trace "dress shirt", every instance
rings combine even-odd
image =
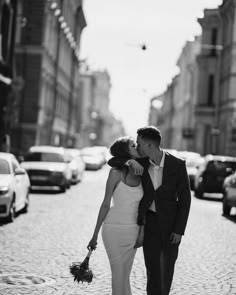
[[[165,157],[165,153],[163,150],[163,154],[159,165],[156,165],[150,158],[149,161],[150,163],[148,171],[153,184],[154,189],[156,190],[160,187],[162,183],[163,171]],[[154,200],[149,208],[149,210],[156,212],[156,209],[155,202]]]

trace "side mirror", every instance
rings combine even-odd
[[[21,168],[16,168],[14,172],[15,175],[25,175],[26,173],[25,169]]]
[[[24,161],[24,157],[22,156],[18,156],[17,158],[19,163],[22,163]]]

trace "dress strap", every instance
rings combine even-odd
[[[127,167],[123,167],[121,170],[121,179],[126,185],[126,179],[128,174],[128,170]]]

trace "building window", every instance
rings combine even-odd
[[[208,78],[208,96],[207,105],[209,106],[213,106],[214,104],[214,75],[210,74]]]
[[[217,36],[218,32],[217,28],[213,28],[212,30],[211,37],[211,42],[212,48],[210,54],[211,56],[215,56],[216,54],[216,47],[215,47],[217,43]]]
[[[231,133],[232,131],[231,136],[231,140],[232,142],[236,142],[236,128],[234,127],[233,126]]]

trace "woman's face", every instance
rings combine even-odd
[[[137,145],[135,141],[134,140],[130,140],[129,143],[129,151],[132,158],[140,158],[140,156],[137,150]]]

